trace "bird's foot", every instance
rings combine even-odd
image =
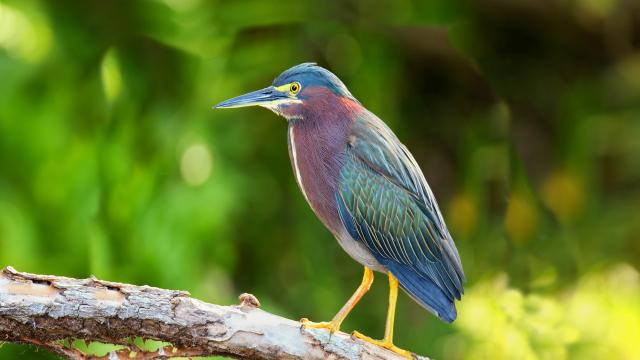
[[[309,320],[306,318],[301,318],[300,322],[303,328],[310,328],[327,329],[332,334],[335,332],[339,331],[340,326],[341,325],[336,322],[332,321],[328,322],[313,322]]]
[[[408,351],[400,348],[396,346],[389,340],[376,340],[369,337],[357,331],[353,331],[351,335],[364,341],[380,347],[385,348],[396,353],[397,354],[407,359],[414,360],[413,354]]]

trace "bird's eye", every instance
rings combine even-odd
[[[290,92],[294,94],[298,93],[300,91],[301,85],[297,82],[292,82],[290,86]]]

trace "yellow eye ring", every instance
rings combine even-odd
[[[300,91],[301,87],[300,83],[296,82],[294,82],[290,84],[290,88],[289,89],[292,94],[296,94]]]

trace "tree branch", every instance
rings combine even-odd
[[[81,339],[106,343],[124,345],[123,349],[106,354],[103,359],[141,359],[222,355],[238,358],[263,359],[402,359],[397,354],[339,332],[330,336],[327,331],[316,329],[302,329],[300,323],[260,310],[258,300],[251,294],[242,294],[238,306],[223,306],[210,304],[194,299],[186,292],[104,281],[95,278],[81,279],[23,273],[7,266],[0,274],[0,341],[27,343],[46,348],[57,354],[70,359],[95,358],[65,344],[63,340]],[[171,343],[153,352],[132,348],[132,336]]]

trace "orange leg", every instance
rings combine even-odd
[[[365,293],[369,290],[374,279],[374,275],[372,270],[366,267],[365,267],[362,281],[360,285],[348,301],[333,318],[330,322],[317,322],[319,323],[312,322],[305,318],[301,319],[300,321],[303,327],[316,328],[323,328],[328,329],[331,333],[339,331],[341,324]]]
[[[410,352],[399,348],[393,344],[393,335],[395,315],[395,311],[397,299],[398,287],[398,280],[390,273],[388,273],[390,290],[389,295],[389,304],[385,330],[385,334],[383,340],[375,340],[356,331],[353,332],[352,335],[363,340],[373,344],[390,350],[409,359],[414,359]]]

